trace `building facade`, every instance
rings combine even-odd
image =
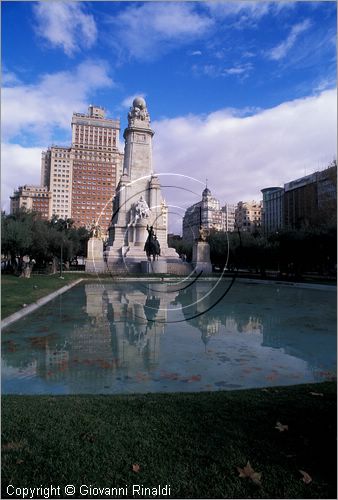
[[[222,214],[222,230],[230,232],[234,231],[235,227],[235,219],[236,205],[232,204],[225,204],[222,208],[221,210]]]
[[[42,167],[44,170],[41,177],[50,182],[46,185],[51,193],[51,199],[49,209],[49,218],[57,216],[63,219],[71,218],[71,199],[72,193],[71,189],[72,183],[72,153],[71,148],[57,146],[53,146],[45,152],[45,157],[42,157]]]
[[[280,187],[269,187],[261,190],[263,196],[262,219],[262,229],[265,234],[276,232],[283,228],[284,224],[284,189]]]
[[[261,227],[262,201],[257,202],[257,201],[246,202],[240,201],[237,205],[235,213],[235,226],[242,231],[247,232],[251,232],[260,231]]]
[[[10,198],[10,213],[14,213],[21,209],[33,211],[39,213],[42,219],[47,220],[49,219],[49,209],[51,194],[48,188],[39,186],[29,185],[25,185],[19,187]]]
[[[332,211],[336,212],[337,194],[337,165],[335,160],[329,167],[321,171],[317,172],[317,185],[318,207],[319,211],[329,212]]]
[[[334,161],[334,164],[325,169],[284,184],[284,225],[286,229],[298,229],[315,225],[319,225],[336,219],[336,211],[337,189],[336,181],[337,177],[337,167]]]
[[[184,241],[193,242],[199,237],[199,231],[200,227],[210,230],[223,231],[232,231],[234,226],[234,206],[230,205],[226,205],[221,210],[219,200],[212,196],[211,191],[206,187],[202,193],[202,199],[187,209],[183,217],[182,230],[182,236]]]
[[[104,231],[108,231],[112,213],[112,199],[115,193],[116,187],[122,173],[123,155],[118,151],[120,124],[119,120],[106,119],[104,108],[91,105],[88,109],[88,114],[74,113],[72,119],[72,141],[73,169],[71,193],[71,216],[77,226],[89,226],[95,219]]]
[[[112,206],[112,199],[115,193],[116,187],[122,172],[123,154],[118,151],[120,125],[119,120],[108,119],[105,115],[105,111],[102,107],[90,105],[87,114],[81,113],[73,113],[71,125],[72,131],[72,142],[70,147],[53,146],[42,152],[41,163],[41,184],[49,189],[51,196],[49,208],[49,218],[56,216],[66,219],[73,218],[75,226],[90,226],[94,221],[101,226],[103,233],[107,232],[111,218]]]
[[[308,226],[315,217],[317,210],[317,198],[316,173],[314,173],[284,184],[284,189],[285,193],[284,198],[284,226],[288,229],[298,229],[303,226]]]

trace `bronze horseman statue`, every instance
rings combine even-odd
[[[144,250],[146,253],[148,260],[151,261],[151,256],[153,257],[153,261],[155,261],[156,256],[158,261],[158,257],[160,254],[160,244],[155,234],[152,226],[147,225],[148,236],[144,246]]]

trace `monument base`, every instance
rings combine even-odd
[[[85,271],[91,273],[103,273],[107,271],[106,264],[103,258],[103,243],[101,239],[93,237],[88,240],[87,249],[87,258],[85,264]]]
[[[193,246],[193,254],[192,263],[194,268],[197,273],[201,272],[208,273],[212,273],[212,265],[210,259],[210,246],[207,242],[203,241],[196,241]]]
[[[90,260],[91,261],[86,260],[85,265],[85,271],[89,273],[106,273],[107,271],[107,267],[104,261],[102,260],[98,261]]]
[[[145,261],[141,261],[141,272],[145,274],[167,274],[167,262],[164,260],[147,261],[149,260]]]

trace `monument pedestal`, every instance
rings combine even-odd
[[[195,241],[193,247],[193,252],[192,263],[195,270],[198,273],[202,271],[205,273],[212,273],[212,265],[210,259],[210,246],[207,242],[203,241]]]
[[[144,261],[141,261],[141,272],[145,274],[166,274],[167,272],[167,264],[166,260],[157,260],[153,261],[153,260],[149,261],[148,260]]]
[[[102,273],[107,271],[105,262],[103,258],[103,242],[100,238],[93,237],[88,240],[87,249],[87,257],[85,265],[85,271],[87,272]]]

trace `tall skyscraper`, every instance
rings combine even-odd
[[[112,212],[112,200],[118,182],[122,172],[123,154],[118,150],[120,124],[119,120],[105,118],[105,110],[101,107],[89,105],[88,114],[78,113],[73,113],[71,125],[72,129],[72,142],[71,147],[52,146],[42,153],[41,166],[41,183],[48,188],[51,194],[51,199],[49,209],[49,217],[56,215],[62,218],[72,218],[77,227],[90,225],[94,220],[101,226],[104,232],[108,230]]]
[[[122,173],[123,156],[118,149],[120,124],[119,120],[107,119],[103,108],[97,106],[89,105],[88,114],[74,113],[72,119],[72,144],[73,166],[71,204],[71,216],[77,226],[83,226],[90,225],[93,220],[97,221],[105,232],[108,228],[112,214],[112,198],[115,193],[115,189]]]

